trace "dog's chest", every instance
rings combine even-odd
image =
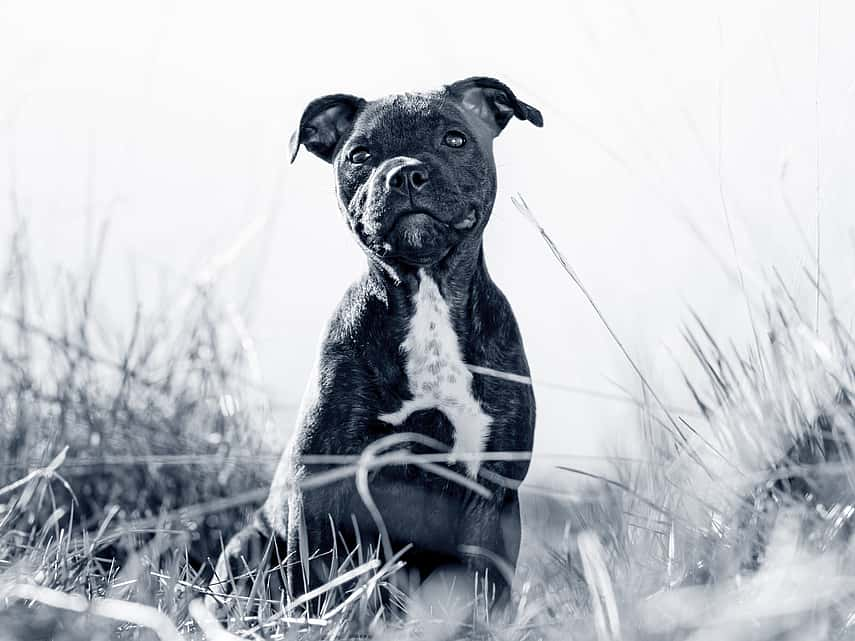
[[[458,337],[452,325],[448,306],[435,282],[425,272],[420,272],[420,286],[414,297],[415,310],[401,348],[406,360],[405,368],[412,398],[404,402],[398,411],[381,415],[379,420],[399,426],[414,412],[427,409],[437,409],[445,415],[454,427],[454,446],[452,451],[456,455],[465,454],[472,459],[464,461],[471,477],[476,477],[479,466],[478,456],[486,444],[492,419],[483,410],[471,392],[472,375],[463,361]]]

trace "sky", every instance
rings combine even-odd
[[[319,333],[347,284],[357,277],[366,263],[337,212],[330,166],[307,153],[288,165],[287,142],[307,101],[339,91],[371,98],[395,92],[433,88],[472,75],[496,76],[544,114],[543,130],[515,120],[495,142],[500,191],[484,241],[489,270],[515,308],[529,357],[538,403],[537,452],[590,455],[624,448],[640,434],[638,410],[618,397],[640,394],[639,380],[589,304],[556,262],[533,227],[512,207],[510,196],[520,193],[567,258],[611,326],[658,393],[674,406],[689,404],[680,371],[693,371],[682,334],[694,310],[718,337],[748,347],[755,301],[775,270],[812,319],[816,294],[806,274],[820,267],[847,321],[852,303],[855,110],[855,5],[847,0],[690,3],[678,0],[497,3],[293,2],[222,4],[207,2],[7,2],[0,2],[0,192],[16,195],[17,212],[29,220],[35,255],[46,274],[59,265],[79,271],[90,259],[98,227],[108,224],[108,241],[97,307],[104,322],[127,326],[138,300],[147,310],[178,297],[201,278],[215,278],[223,299],[245,320],[258,351],[261,382],[280,407],[273,429],[287,433],[314,358]],[[0,200],[0,232],[7,233],[14,219],[10,197]]]

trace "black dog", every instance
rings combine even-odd
[[[228,542],[211,587],[227,592],[230,577],[271,560],[286,561],[280,575],[292,599],[330,579],[326,553],[336,545],[381,544],[385,555],[412,544],[404,560],[424,577],[439,566],[453,564],[487,574],[499,594],[506,592],[508,568],[514,568],[519,551],[520,521],[517,488],[528,471],[528,461],[480,462],[478,455],[491,451],[530,452],[534,438],[535,406],[522,340],[509,303],[487,273],[481,239],[496,196],[496,173],[491,142],[514,116],[542,127],[542,115],[497,80],[479,77],[460,81],[435,92],[395,95],[373,101],[339,93],[309,103],[291,142],[292,162],[301,144],[334,167],[339,205],[353,234],[368,256],[368,272],[349,288],[327,328],[291,444],[283,456],[267,500],[253,523]],[[360,455],[385,436],[402,435],[382,443],[420,453],[450,450],[461,462],[446,467],[487,487],[487,496],[418,464],[390,465],[371,471],[360,490],[353,478],[308,488],[306,482],[335,466],[316,463],[315,455]]]

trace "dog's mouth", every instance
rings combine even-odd
[[[432,222],[442,225],[447,224],[428,210],[420,209],[414,209],[401,212],[396,219],[390,231],[394,231],[397,228],[402,226],[409,227],[423,226]]]
[[[394,223],[384,237],[373,244],[372,248],[379,256],[399,259],[404,262],[420,266],[430,265],[442,260],[461,239],[463,233],[475,227],[477,223],[477,213],[474,207],[470,207],[465,215],[453,221],[445,221],[427,210],[409,210],[399,214]]]
[[[441,229],[454,230],[461,232],[471,229],[476,226],[478,220],[477,211],[474,205],[468,208],[465,215],[456,219],[449,221],[444,220],[429,210],[421,209],[408,210],[399,214],[387,235],[391,235],[401,231],[413,235],[415,241],[420,231],[428,231],[433,227]]]
[[[472,205],[469,209],[466,215],[461,219],[452,224],[452,227],[457,230],[462,231],[468,230],[474,227],[477,223],[478,218],[476,208]]]

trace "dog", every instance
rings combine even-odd
[[[293,163],[301,146],[333,166],[338,203],[351,232],[369,259],[367,272],[349,288],[327,326],[299,414],[295,433],[279,464],[268,497],[250,524],[229,541],[216,565],[211,591],[222,595],[239,584],[233,578],[263,567],[276,567],[269,575],[290,600],[329,581],[330,559],[324,556],[336,546],[374,545],[387,557],[405,549],[402,559],[424,579],[440,567],[449,566],[484,575],[495,598],[507,595],[520,544],[519,486],[527,474],[535,427],[535,404],[523,342],[510,305],[487,271],[481,239],[496,197],[497,181],[492,142],[514,117],[542,127],[541,112],[522,101],[500,80],[475,76],[430,92],[398,94],[371,101],[343,93],[318,98],[307,105],[289,146]],[[326,483],[310,483],[338,467],[324,455],[353,455],[370,464],[372,457],[405,447],[413,454],[450,452],[448,462],[390,464]],[[508,460],[488,460],[490,451],[523,453]]]

